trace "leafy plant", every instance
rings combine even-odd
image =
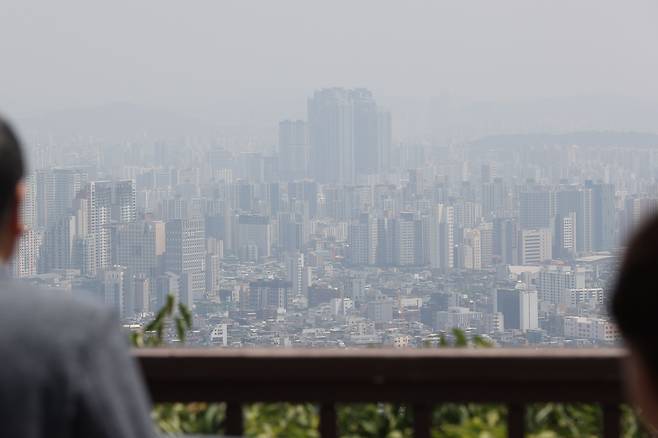
[[[504,410],[501,406],[497,405],[459,404],[443,404],[434,410],[433,415],[433,424],[432,437],[437,438],[501,438],[506,437],[506,427]]]
[[[222,429],[225,416],[225,405],[216,403],[191,403],[187,404],[177,403],[167,403],[165,404],[158,404],[154,409],[152,415],[153,419],[160,431],[166,434],[216,434]]]
[[[546,403],[539,405],[529,405],[526,409],[526,419],[527,429],[531,432],[531,436],[539,438],[562,437],[595,437],[600,435],[600,429],[602,422],[602,413],[599,405],[585,404],[568,404]]]
[[[337,410],[338,422],[338,427],[341,438],[408,438],[413,436],[413,416],[411,410],[407,406],[400,404],[390,404],[381,403],[377,404],[360,404],[340,405]]]
[[[166,300],[165,305],[159,310],[154,319],[142,329],[131,333],[131,341],[134,346],[139,348],[160,346],[165,343],[165,331],[169,323],[173,322],[176,332],[178,338],[181,342],[185,342],[187,333],[193,326],[193,320],[192,315],[188,307],[184,304],[180,302],[176,304],[176,300],[173,294],[168,294]]]
[[[318,429],[319,423],[319,416],[316,406],[311,404],[265,403],[259,403],[246,406],[244,411],[245,419],[245,435],[249,437],[260,438],[286,437],[295,438],[315,438],[319,437]]]

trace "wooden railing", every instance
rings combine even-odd
[[[503,403],[507,405],[508,437],[521,438],[525,433],[525,405],[537,402],[580,402],[601,404],[603,411],[602,437],[618,438],[620,434],[620,405],[624,400],[621,369],[624,351],[613,349],[575,350],[484,349],[390,350],[385,349],[333,350],[289,350],[145,349],[136,352],[154,402],[222,401],[227,403],[225,428],[228,435],[241,435],[243,431],[242,405],[252,402],[311,402],[320,404],[320,433],[322,438],[333,438],[337,436],[335,404],[343,402],[402,402],[413,406],[414,432],[416,438],[430,437],[432,406],[447,402]]]

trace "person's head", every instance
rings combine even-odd
[[[23,200],[25,188],[23,183],[24,171],[24,161],[19,140],[9,125],[4,120],[0,119],[0,262],[4,263],[11,258],[17,241],[21,234],[23,228],[20,217],[20,207]]]
[[[641,410],[644,419],[654,427],[658,427],[658,332],[655,328],[658,312],[658,215],[643,224],[630,241],[617,280],[611,303],[611,310],[630,353],[627,368],[628,385],[634,401]]]

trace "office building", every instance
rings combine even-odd
[[[272,244],[272,232],[270,220],[268,216],[249,214],[244,214],[238,216],[237,227],[237,248],[241,258],[252,260],[256,260],[270,256]]]
[[[147,221],[142,220],[138,221],[117,224],[114,234],[115,263],[127,267],[131,275],[137,275],[141,274],[153,280],[157,275],[157,271],[160,264],[160,258],[165,254],[166,240],[165,224],[160,221]]]
[[[508,330],[511,329],[525,331],[538,328],[538,300],[537,291],[526,290],[522,289],[498,289],[496,292],[496,307],[495,311],[502,313],[504,329]]]
[[[249,282],[249,308],[253,310],[278,309],[288,309],[292,304],[292,282],[281,280],[261,280]]]
[[[555,195],[554,191],[545,190],[541,191],[533,191],[521,192],[519,195],[520,206],[519,217],[520,227],[529,229],[548,228],[552,228],[552,220],[555,215]]]
[[[559,304],[564,290],[577,289],[582,289],[586,288],[585,279],[585,271],[580,268],[572,268],[568,266],[550,265],[542,268],[539,274],[537,282],[538,296],[540,301],[542,301],[554,304]]]
[[[549,228],[542,228],[538,229],[524,229],[519,232],[519,260],[522,265],[534,265],[543,263],[552,259],[552,234]]]

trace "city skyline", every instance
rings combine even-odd
[[[125,325],[142,325],[171,295],[191,309],[198,332],[197,345],[252,346],[355,347],[369,345],[420,347],[457,328],[500,345],[614,345],[618,335],[605,310],[611,283],[626,236],[648,215],[658,210],[657,175],[651,170],[658,157],[650,136],[608,133],[573,134],[556,143],[551,136],[513,136],[514,141],[489,138],[459,145],[392,141],[391,132],[396,120],[368,89],[331,88],[315,90],[308,98],[306,118],[279,121],[277,147],[267,152],[233,151],[216,142],[180,143],[176,141],[65,146],[63,155],[58,144],[43,144],[34,152],[38,163],[49,163],[46,157],[63,156],[65,165],[42,165],[27,176],[28,195],[22,211],[28,228],[20,243],[13,269],[14,276],[72,294],[91,294],[117,310]]]

